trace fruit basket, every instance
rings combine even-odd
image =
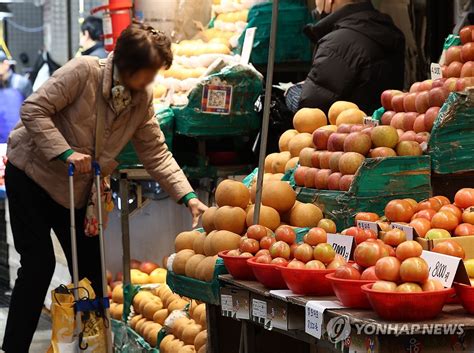
[[[244,257],[232,256],[226,254],[230,251],[226,250],[221,252],[217,255],[223,259],[224,264],[228,271],[235,279],[242,280],[256,280],[255,276],[251,267],[247,262],[248,258]]]
[[[247,260],[248,264],[251,268],[253,272],[256,279],[266,287],[270,289],[286,289],[287,286],[282,276],[282,273],[277,265],[257,263],[254,258],[252,258]]]
[[[366,294],[362,290],[362,285],[374,283],[376,280],[355,280],[336,278],[332,273],[325,276],[331,283],[334,292],[336,296],[343,305],[350,308],[370,309],[371,306]]]
[[[303,188],[297,188],[297,200],[306,203],[313,203],[320,207],[326,216],[336,222],[338,229],[343,229],[354,225],[354,217],[359,212],[373,212],[382,215],[386,204],[393,199],[412,198],[419,201],[428,198],[431,194],[431,165],[429,156],[409,157],[404,157],[369,158],[365,160],[356,175],[348,192]]]
[[[459,283],[455,283],[454,286],[455,289],[457,294],[457,297],[461,303],[466,312],[470,314],[474,314],[474,287]]]
[[[334,295],[334,292],[330,282],[325,276],[336,271],[333,269],[329,270],[319,269],[303,269],[289,268],[280,266],[279,269],[286,284],[291,291],[296,294],[318,296],[327,296]]]
[[[447,288],[440,290],[428,292],[419,292],[415,293],[401,292],[389,292],[372,290],[373,284],[367,284],[362,286],[362,291],[365,292],[372,307],[377,314],[383,319],[393,321],[421,321],[433,319],[440,314],[448,298],[456,292],[453,288]]]

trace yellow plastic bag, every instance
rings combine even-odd
[[[65,293],[59,289],[54,289],[52,293],[51,315],[52,319],[52,334],[51,345],[47,353],[77,353],[81,352],[88,353],[102,353],[106,352],[105,342],[106,338],[104,323],[103,318],[99,317],[93,312],[82,314],[88,316],[81,325],[82,338],[74,335],[75,327],[74,294],[70,293]],[[95,300],[95,294],[90,284],[90,280],[84,279],[79,282],[79,299]],[[70,284],[67,288],[72,289],[74,285]]]

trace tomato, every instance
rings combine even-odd
[[[386,249],[388,254],[387,256],[391,256],[395,257],[396,255],[396,253],[394,247],[391,246],[387,244],[384,244],[384,248]]]
[[[436,213],[433,217],[431,221],[431,224],[432,228],[437,228],[444,229],[450,231],[454,230],[458,225],[459,221],[455,214],[451,212],[445,211],[441,211]]]
[[[308,233],[304,236],[303,241],[307,244],[312,245],[310,246],[315,246],[321,243],[326,243],[327,241],[327,234],[326,232],[323,228],[317,227],[310,229]]]
[[[239,249],[235,249],[228,251],[226,255],[229,256],[237,257],[240,256],[241,253]]]
[[[276,241],[276,239],[267,235],[268,236],[263,237],[260,241],[260,247],[263,249],[270,249],[270,248]]]
[[[427,281],[422,284],[422,290],[426,292],[433,291],[443,290],[444,288],[443,284],[438,280],[434,279],[428,279]]]
[[[241,254],[240,253],[239,257],[244,257],[248,258],[253,257],[255,256],[253,254],[248,252],[245,252]]]
[[[453,212],[451,213],[455,214],[459,221],[463,220],[462,219],[462,211],[457,206],[450,204],[449,205],[445,205],[441,207],[440,211]]]
[[[350,227],[345,231],[345,235],[352,236],[355,238],[356,244],[359,244],[369,239],[374,239],[378,238],[376,233],[369,229],[364,229],[356,227]]]
[[[397,246],[403,242],[406,241],[406,234],[403,230],[396,228],[394,228],[384,234],[382,240],[387,244],[393,246]]]
[[[415,230],[418,236],[423,238],[431,227],[431,223],[428,219],[422,218],[414,218],[409,224],[409,226],[413,227]]]
[[[268,249],[263,249],[259,250],[256,254],[255,257],[260,257],[258,256],[266,255],[270,256],[270,253]]]
[[[290,245],[296,242],[296,234],[293,228],[289,226],[285,225],[281,226],[275,230],[275,237],[276,241],[283,241],[288,244]]]
[[[253,239],[260,241],[263,237],[267,236],[267,228],[263,226],[259,225],[252,225],[247,229],[247,233],[246,233],[248,238]]]
[[[397,287],[397,284],[393,282],[379,280],[372,285],[372,289],[376,291],[387,292],[394,292]]]
[[[390,226],[391,225],[387,222],[377,221],[379,222],[376,222],[379,226],[382,231],[387,231],[391,229]]]
[[[415,215],[411,218],[413,219],[418,218],[424,218],[430,221],[431,221],[432,217],[436,214],[436,211],[432,209],[424,209],[426,210],[422,210],[414,214]]]
[[[474,225],[467,223],[462,223],[458,225],[455,230],[454,233],[455,236],[465,236],[474,235]]]
[[[314,248],[313,255],[314,259],[323,262],[324,264],[328,264],[332,261],[333,261],[336,255],[336,253],[332,246],[332,245],[325,243],[321,244],[319,244]]]
[[[400,244],[396,249],[396,257],[401,261],[413,257],[417,257],[421,256],[423,249],[421,245],[416,241],[410,240],[412,241],[406,241]]]
[[[418,204],[419,203],[415,200],[410,198],[407,198],[403,200],[410,202],[409,203],[412,205],[413,209],[417,209],[416,208]]]
[[[338,254],[336,254],[335,258],[327,265],[327,269],[336,269],[341,266],[343,266],[347,264],[346,260],[340,255]]]
[[[280,257],[278,257],[274,259],[270,262],[273,264],[282,266],[286,267],[288,264],[288,260]]]
[[[362,221],[366,221],[375,222],[381,218],[375,213],[367,212],[358,212],[355,217],[356,225],[358,220]]]
[[[463,209],[465,209],[469,207],[474,206],[474,189],[472,188],[463,188],[458,191],[455,195],[455,204],[459,207]]]
[[[309,261],[313,260],[313,247],[305,243],[297,246],[294,252],[294,258],[305,263],[309,262]]]
[[[436,239],[449,238],[451,237],[451,235],[447,230],[443,229],[432,228],[434,229],[430,229],[426,234],[425,238],[428,239],[432,240]]]
[[[441,208],[443,204],[442,203],[439,199],[435,198],[429,198],[429,199],[419,202],[416,208],[416,210],[417,212],[425,209],[432,209],[436,211],[437,211]]]
[[[296,249],[300,244],[294,243],[290,245],[290,259],[293,259],[294,257],[294,253]]]
[[[327,268],[325,266],[321,261],[315,260],[311,260],[305,264],[305,268],[310,269],[319,269],[323,270]]]
[[[334,274],[334,277],[342,279],[357,280],[359,280],[361,275],[360,272],[353,268],[353,267],[349,265],[345,265],[337,268]]]
[[[257,257],[255,261],[255,262],[265,264],[270,264],[272,260],[272,257],[269,255],[262,255],[258,257]]]
[[[324,229],[327,233],[335,233],[337,232],[337,228],[335,222],[329,219],[321,219],[318,223],[317,227]]]
[[[451,203],[451,202],[448,198],[444,196],[438,195],[439,196],[434,196],[434,198],[439,200],[443,206],[446,205],[452,204]]]
[[[407,282],[417,282],[421,283],[427,281],[429,273],[429,269],[427,264],[425,260],[419,257],[413,257],[404,260],[401,264],[400,269],[400,277],[402,281]]]
[[[464,265],[467,273],[468,275],[468,277],[473,278],[474,276],[474,259],[469,259],[465,261],[464,260]]]
[[[465,251],[464,251],[463,247],[454,240],[450,239],[439,242],[435,245],[432,250],[434,252],[441,253],[447,255],[458,257],[462,259],[464,259],[465,255]]]
[[[269,250],[272,257],[272,258],[281,257],[287,259],[291,258],[290,257],[290,246],[285,242],[281,241],[277,241],[272,245],[271,246]]]
[[[298,260],[293,260],[289,262],[287,266],[288,268],[297,269],[303,269],[305,268],[305,264],[302,262]]]
[[[474,207],[470,207],[466,209],[465,209],[462,215],[462,221],[466,223],[468,223],[474,225]]]
[[[385,210],[385,215],[389,221],[396,222],[409,222],[414,213],[414,210],[412,206],[409,201],[403,200],[392,200],[386,205]]]
[[[392,257],[388,256],[378,260],[375,266],[375,273],[378,278],[382,280],[397,282],[400,278],[400,267],[401,263],[396,257]]]
[[[354,252],[354,259],[356,263],[363,267],[369,267],[375,265],[378,260],[384,256],[384,252],[382,246],[376,242],[370,242],[366,241],[358,245],[357,246]]]
[[[377,280],[380,279],[376,276],[375,271],[375,266],[371,266],[363,271],[361,275],[361,280]]]
[[[248,252],[253,254],[257,253],[260,249],[260,246],[258,241],[254,239],[246,238],[247,239],[242,238],[239,249],[242,252]]]
[[[422,288],[416,283],[412,283],[408,282],[400,285],[394,290],[397,292],[406,292],[410,293],[417,292],[422,292]]]

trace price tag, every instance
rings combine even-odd
[[[442,78],[442,73],[441,66],[437,63],[432,63],[431,66],[431,79],[434,80]]]
[[[233,311],[233,300],[232,295],[222,294],[221,295],[221,305],[222,311],[226,311],[231,312]]]
[[[401,224],[395,223],[391,223],[390,225],[391,229],[395,229],[393,228],[399,229],[405,232],[408,241],[409,240],[413,240],[415,236],[416,232],[413,227]]]
[[[371,118],[373,117],[365,117],[363,121],[363,125],[370,126],[374,126],[374,127],[379,125],[379,121],[376,119]]]
[[[376,222],[364,221],[358,220],[356,224],[359,228],[372,230],[373,231],[378,235],[379,229],[379,227],[377,223]]]
[[[450,288],[455,278],[458,281],[466,284],[470,283],[464,266],[461,259],[456,257],[432,252],[423,250],[421,257],[427,262],[429,269],[429,279],[438,279],[446,288]]]
[[[340,304],[332,301],[307,301],[305,308],[305,332],[310,335],[317,338],[317,339],[321,339],[323,331],[324,313],[325,309],[340,309],[345,307]]]
[[[264,301],[256,299],[252,299],[252,315],[256,320],[257,321],[265,323],[265,321],[267,318],[267,303]]]
[[[351,254],[354,242],[354,237],[350,236],[329,233],[327,236],[327,243],[332,245],[337,254],[343,256],[346,261],[349,261]]]
[[[254,40],[257,27],[247,28],[245,35],[242,52],[241,55],[240,64],[244,65],[248,65],[253,48]]]

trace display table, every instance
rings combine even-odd
[[[305,343],[305,347],[297,352],[316,352],[320,353],[339,352],[431,352],[474,351],[474,317],[468,315],[459,304],[446,305],[443,311],[436,319],[423,322],[390,322],[379,319],[376,313],[371,310],[345,309],[327,309],[323,315],[323,335],[319,340],[305,332],[305,306],[310,301],[337,301],[337,297],[326,297],[282,296],[280,291],[270,291],[257,282],[235,280],[229,275],[221,275],[220,279],[222,283],[221,294],[239,298],[242,307],[248,304],[249,316],[247,320],[241,319],[242,327],[242,336],[247,338],[240,340],[240,351],[266,353],[265,343],[248,337],[255,337],[255,330],[259,330],[263,327],[280,335],[280,346],[285,347],[286,336]],[[340,330],[350,330],[348,338],[335,343],[331,341],[325,331],[329,321],[338,322]],[[265,323],[255,317],[254,299],[266,303],[268,315]],[[282,349],[272,350],[273,353],[286,352]],[[242,299],[246,296],[250,299],[246,304]],[[242,315],[243,310],[240,306],[238,312]],[[234,312],[228,316],[236,317]],[[282,330],[282,324],[288,327]],[[223,315],[230,314],[224,310]]]

